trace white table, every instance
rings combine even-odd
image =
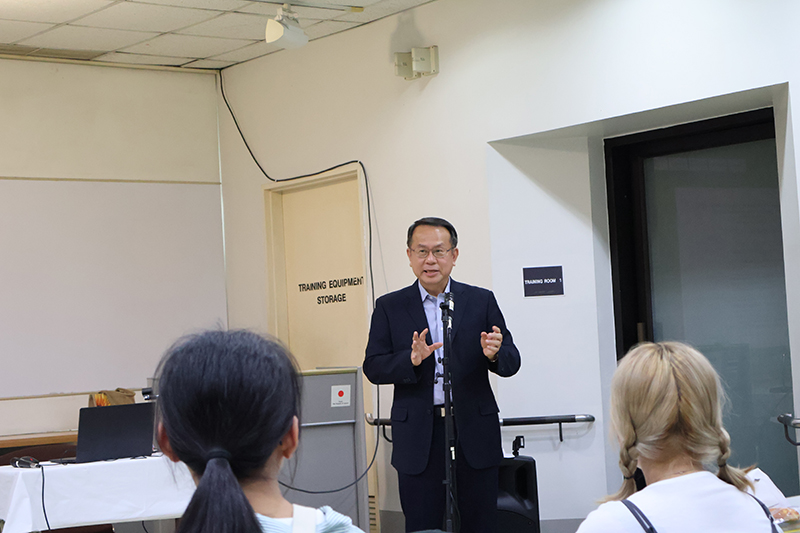
[[[43,463],[45,489],[44,501],[50,528],[57,528],[120,522],[176,518],[182,515],[195,489],[193,481],[184,463],[173,463],[163,456],[66,465]],[[0,519],[6,520],[2,533],[24,533],[47,530],[42,503],[42,468],[26,469],[0,466]]]

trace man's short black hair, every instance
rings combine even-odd
[[[444,219],[436,217],[425,217],[416,221],[409,227],[407,235],[407,247],[411,249],[412,237],[415,229],[420,226],[427,226],[440,227],[444,228],[449,232],[451,248],[457,248],[458,238],[456,230],[453,225]]]

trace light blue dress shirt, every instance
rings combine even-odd
[[[444,302],[444,293],[441,293],[435,298],[424,289],[421,284],[418,284],[431,338],[433,343],[443,342],[443,329],[442,325],[440,304]],[[443,381],[441,377],[434,383],[433,402],[434,405],[444,405],[444,398]],[[443,356],[443,348],[438,348],[432,355],[435,359],[435,372],[442,375],[444,371],[441,361]],[[448,282],[444,292],[450,292],[450,281],[448,278]]]

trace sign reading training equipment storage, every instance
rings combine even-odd
[[[310,283],[299,283],[298,288],[299,292],[335,289],[342,289],[352,286],[359,286],[364,284],[364,276],[354,277],[317,281]],[[321,295],[316,297],[316,302],[318,305],[334,303],[346,302],[346,292],[337,292],[339,293]]]
[[[564,295],[563,285],[562,266],[550,266],[548,267],[533,267],[523,268],[523,276],[524,296],[528,297],[550,295]]]

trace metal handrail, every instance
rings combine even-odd
[[[374,426],[391,426],[391,420],[387,418],[374,418],[371,413],[365,413],[365,419],[368,424]]]
[[[596,418],[592,415],[586,414],[577,414],[573,415],[538,416],[534,417],[517,417],[500,419],[501,426],[536,425],[590,422],[594,422]]]
[[[777,416],[778,422],[784,425],[784,430],[785,436],[788,441],[795,446],[800,446],[800,442],[798,442],[791,438],[789,434],[789,427],[796,428],[800,428],[800,419],[794,418],[792,414],[788,413]]]
[[[563,423],[573,423],[586,422],[590,423],[595,421],[595,416],[588,414],[576,414],[574,415],[562,415],[548,416],[526,417],[517,417],[500,419],[500,426],[507,426],[534,425],[558,424],[559,430],[559,438],[560,442],[564,442],[563,431]]]
[[[524,417],[500,418],[500,426],[542,425],[549,424],[558,424],[560,441],[563,442],[563,424],[568,423],[581,423],[585,422],[590,423],[596,420],[594,416],[589,414],[576,414],[572,415],[564,415],[546,416]],[[365,419],[368,424],[374,426],[391,426],[391,420],[386,418],[374,418],[371,413],[365,413]]]

